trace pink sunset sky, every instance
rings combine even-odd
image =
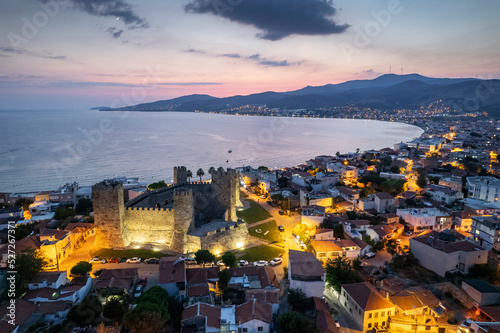
[[[177,97],[190,94],[207,94],[219,97],[268,91],[285,91],[298,89],[308,85],[322,85],[356,79],[370,79],[386,73],[417,73],[432,77],[459,77],[500,78],[500,22],[497,16],[500,11],[500,2],[491,0],[475,2],[459,0],[430,1],[328,0],[100,0],[13,0],[0,2],[0,109],[39,109],[88,108],[98,106],[121,106]]]

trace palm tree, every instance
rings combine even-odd
[[[187,170],[187,173],[188,183],[193,176],[193,174],[191,170]]]
[[[205,174],[202,168],[201,168],[197,170],[197,176],[201,177],[200,178],[200,183],[202,180],[202,176]]]
[[[217,171],[224,171],[224,169],[221,165],[220,167],[218,167]]]
[[[214,172],[215,172],[215,168],[212,166],[211,166],[208,171],[210,175],[211,174]]]

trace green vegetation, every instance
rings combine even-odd
[[[96,251],[91,251],[91,256],[96,257],[109,259],[114,257],[125,258],[139,257],[140,258],[145,259],[153,257],[159,258],[162,257],[171,256],[171,255],[156,251],[144,249],[134,249],[120,250],[104,249],[100,249]]]
[[[76,215],[76,211],[72,209],[72,208],[65,205],[60,205],[55,212],[54,217],[52,217],[56,220],[65,220]]]
[[[161,316],[161,309],[157,305],[150,303],[143,303],[136,306],[136,307],[127,313],[124,319],[124,325],[130,332],[135,333],[154,333],[161,332],[166,323],[168,319]]]
[[[15,207],[20,206],[24,207],[23,208],[23,211],[27,211],[29,208],[29,206],[34,202],[30,199],[25,198],[21,198],[16,201],[14,205]]]
[[[252,200],[246,200],[250,203],[250,208],[247,209],[242,211],[238,211],[237,213],[237,217],[240,218],[247,223],[252,224],[272,217],[272,215],[265,209],[259,205],[259,204]]]
[[[169,306],[168,301],[168,296],[169,298],[168,292],[164,289],[158,286],[153,286],[141,295],[137,300],[138,305],[147,303],[156,305],[161,311],[159,314],[164,318],[168,320],[170,317],[168,311]]]
[[[208,250],[199,249],[195,254],[195,259],[197,263],[211,263],[216,261],[215,255],[213,254]]]
[[[333,229],[334,233],[334,237],[337,238],[344,239],[344,230],[343,225],[342,223],[338,223]]]
[[[123,317],[125,313],[125,305],[123,301],[118,297],[114,297],[109,300],[106,303],[103,307],[103,316],[109,319],[117,320],[120,321]]]
[[[161,180],[159,181],[148,185],[148,189],[150,190],[154,190],[162,188],[167,186],[167,185],[164,180]]]
[[[15,240],[18,241],[29,235],[33,230],[33,228],[31,224],[27,223],[24,223],[20,224],[16,224],[15,229]]]
[[[278,322],[281,332],[294,333],[314,333],[318,332],[315,326],[314,322],[298,312],[294,311],[290,311],[282,315],[278,318]]]
[[[95,325],[97,321],[96,320],[100,315],[102,311],[102,304],[98,296],[88,295],[83,299],[81,303],[72,307],[69,312],[67,316],[67,323],[66,327],[71,326],[80,326]]]
[[[284,251],[273,246],[262,245],[255,247],[249,248],[242,251],[244,254],[238,259],[246,260],[250,262],[261,260],[265,260],[269,261],[281,255]]]
[[[387,180],[380,184],[380,190],[388,193],[394,196],[395,196],[400,193],[404,190],[404,186],[406,182],[405,180]]]
[[[71,272],[72,275],[78,277],[83,277],[87,275],[91,270],[92,272],[92,264],[86,261],[80,261],[72,267],[70,272]]]
[[[221,291],[225,291],[227,289],[229,281],[230,281],[231,277],[227,269],[224,269],[218,273],[219,280],[218,283],[219,288]]]
[[[88,216],[93,210],[93,204],[91,199],[89,199],[83,198],[79,200],[75,208],[76,213],[80,215],[83,215]]]
[[[248,228],[249,235],[274,243],[278,243],[278,245],[284,244],[281,233],[279,231],[277,226],[276,221],[272,220],[272,221],[258,225],[258,226]]]
[[[197,176],[201,177],[200,178],[200,183],[202,180],[202,178],[205,173],[204,172],[202,168],[200,168],[197,170],[197,174],[196,172]]]
[[[314,305],[312,304],[313,300],[312,298],[308,298],[304,292],[300,289],[289,288],[288,297],[287,299],[288,303],[293,311],[297,311],[302,313],[306,312],[309,308],[313,308]]]
[[[329,286],[333,288],[340,293],[341,289],[341,284],[346,284],[353,283],[362,282],[363,280],[356,271],[353,267],[349,260],[339,257],[333,260],[329,259],[327,262],[325,267],[326,271],[326,281]]]
[[[40,251],[30,248],[25,250],[20,253],[16,254],[15,266],[15,270],[17,271],[16,285],[16,289],[15,291],[16,297],[20,297],[24,293],[26,284],[30,282],[42,269],[46,263],[45,259]],[[10,268],[8,265],[8,269]]]
[[[223,254],[221,258],[223,263],[228,267],[235,267],[238,265],[238,261],[234,253],[230,252],[227,252]]]

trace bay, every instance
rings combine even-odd
[[[162,180],[169,182],[173,179],[173,166],[184,165],[195,174],[198,168],[202,168],[207,176],[209,167],[237,167],[245,165],[275,167],[294,166],[318,155],[333,155],[338,151],[342,153],[390,147],[397,142],[406,141],[419,136],[423,131],[418,127],[402,123],[343,119],[265,117],[183,112],[103,112],[91,110],[2,110],[0,114],[0,192],[36,191],[56,189],[65,183],[75,181],[82,185],[90,185],[103,179],[119,176],[140,177],[141,181],[150,182]]]

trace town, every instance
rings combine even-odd
[[[497,158],[500,150],[500,124],[483,114],[431,122],[424,114],[396,113],[422,128],[424,132],[419,138],[377,150],[334,152],[312,158],[297,166],[277,169],[261,166],[245,166],[233,169],[188,170],[181,166],[174,168],[174,181],[147,184],[136,178],[118,177],[90,186],[68,183],[55,190],[44,190],[30,193],[0,193],[0,220],[2,300],[16,299],[1,304],[0,332],[284,332],[500,332],[500,164]],[[440,113],[442,105],[435,104],[433,117]]]

